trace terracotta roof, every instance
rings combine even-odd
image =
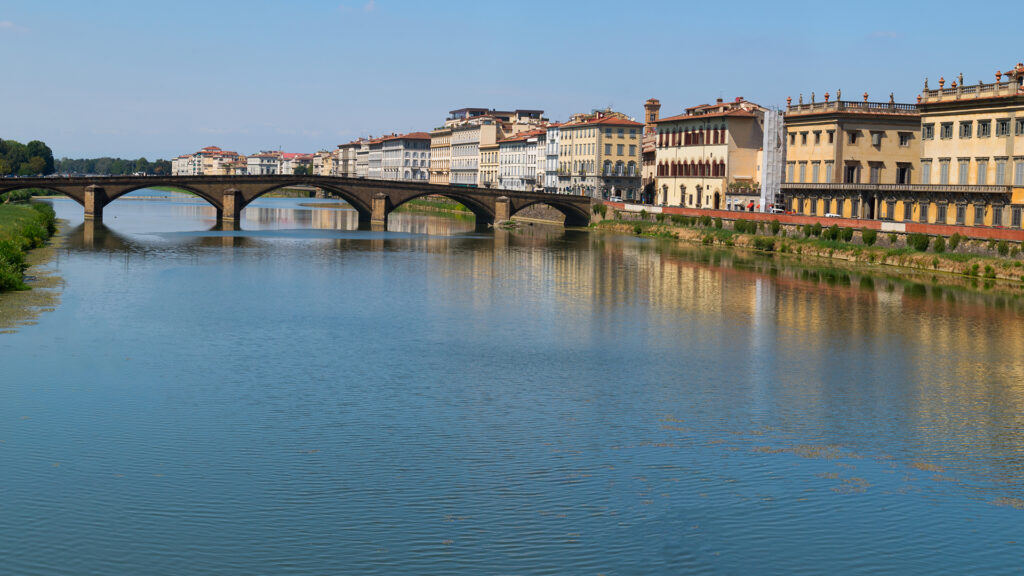
[[[568,127],[598,125],[610,125],[633,126],[642,127],[642,123],[620,118],[613,116],[602,116],[580,121],[564,123],[564,126]]]
[[[684,114],[658,119],[655,123],[657,124],[676,121],[691,120],[698,120],[710,118],[736,117],[749,118],[753,118],[757,116],[753,111],[741,109],[734,109],[721,112],[702,114]]]
[[[538,129],[520,133],[505,139],[499,140],[499,143],[509,143],[519,141],[525,141],[531,138],[546,134],[547,129]]]
[[[392,135],[381,138],[380,141],[403,140],[431,140],[431,134],[424,132],[415,132],[401,135]]]

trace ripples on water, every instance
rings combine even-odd
[[[353,211],[304,209],[297,200],[264,200],[245,210],[239,231],[217,230],[212,209],[187,199],[172,202],[122,201],[108,207],[105,225],[83,225],[77,204],[54,202],[73,227],[53,266],[66,283],[59,308],[0,340],[5,365],[0,394],[0,573],[70,574],[293,573],[425,574],[888,573],[1018,573],[1024,562],[1022,294],[1016,285],[980,290],[929,277],[906,280],[817,264],[533,226],[516,233],[474,233],[472,222],[406,213],[393,215],[388,233],[357,229]]]

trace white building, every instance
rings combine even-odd
[[[335,175],[343,177],[352,178],[357,177],[357,158],[358,152],[362,145],[363,140],[360,139],[346,144],[339,145],[335,153]]]
[[[379,180],[383,179],[383,137],[378,139],[370,140],[368,149],[367,160],[367,178],[372,179]]]
[[[369,149],[371,140],[362,140],[356,152],[356,178],[368,178],[369,158]]]
[[[386,137],[382,139],[382,178],[386,180],[417,181],[425,181],[429,180],[431,134],[423,132],[416,132],[403,135]]]
[[[557,173],[559,162],[560,130],[561,123],[554,123],[547,127],[545,142],[545,165],[543,183],[544,191],[550,193],[559,193]]]
[[[247,173],[250,175],[273,175],[278,174],[279,167],[280,153],[271,151],[261,151],[260,153],[249,156],[247,160]]]
[[[543,133],[543,129],[524,132],[499,141],[499,188],[507,190],[524,191],[534,191],[537,183],[538,163],[537,156],[538,140]]]

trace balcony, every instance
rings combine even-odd
[[[782,183],[781,189],[794,192],[801,191],[834,192],[873,192],[880,193],[884,192],[897,193],[902,192],[925,193],[987,194],[1009,194],[1013,191],[1011,186],[992,185],[950,185],[892,184],[844,183]]]
[[[909,104],[890,102],[845,101],[835,100],[831,101],[815,102],[790,105],[786,107],[786,116],[808,114],[837,113],[879,114],[890,115],[919,116],[916,104]]]

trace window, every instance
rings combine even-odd
[[[876,184],[880,183],[881,175],[881,165],[877,164],[872,164],[870,167],[870,184]]]
[[[969,173],[969,160],[960,160],[958,164],[958,184],[962,185],[966,185],[970,182],[968,181]]]
[[[845,165],[844,183],[857,183],[859,179],[858,178],[859,167],[856,165]]]
[[[948,205],[945,203],[941,203],[937,205],[937,211],[936,222],[943,224],[947,223],[947,209]]]
[[[624,153],[624,145],[622,144],[618,144],[617,147],[617,155],[622,156]]]
[[[928,203],[918,203],[918,222],[923,223],[927,222]]]
[[[977,130],[977,137],[981,138],[990,137],[991,133],[991,120],[984,120],[982,121],[978,121]]]
[[[907,147],[910,145],[911,137],[911,133],[901,132],[899,135],[899,147]]]
[[[612,129],[610,128],[606,128],[605,131],[605,136],[610,138],[611,136],[612,138]]]
[[[895,220],[895,201],[890,200],[885,203],[886,208],[886,212],[885,219],[891,220]]]
[[[851,211],[850,213],[852,218],[858,218],[858,207],[859,203],[857,200],[853,200],[852,202],[851,200]]]
[[[963,139],[971,138],[973,131],[973,121],[961,121],[960,124],[959,137]]]
[[[882,141],[883,133],[881,132],[872,132],[871,135],[872,141],[872,145],[876,147],[880,146]]]
[[[999,185],[1006,185],[1006,160],[1001,159],[996,161],[996,174],[994,184]]]
[[[910,184],[910,173],[911,169],[910,165],[906,164],[898,164],[897,169],[897,184]]]
[[[854,145],[858,144],[857,143],[858,136],[859,132],[857,131],[849,131],[848,134],[848,138],[849,144]]]
[[[807,132],[803,132],[800,134],[801,138],[801,145],[806,145],[807,143],[807,138],[808,134]]]
[[[977,172],[976,181],[977,185],[987,185],[987,161],[978,161],[977,166]]]
[[[1011,214],[1011,226],[1014,228],[1022,228],[1022,209],[1019,207],[1013,207]]]
[[[624,130],[623,128],[619,128],[618,131],[618,137],[620,138],[624,138]]]
[[[953,136],[953,122],[948,122],[946,123],[942,123],[940,127],[940,139],[951,139]]]
[[[974,207],[974,225],[979,226],[984,224],[985,204],[976,204]]]
[[[1002,206],[992,206],[992,226],[1002,226]]]
[[[1024,186],[1024,159],[1017,158],[1015,162],[1015,167],[1014,186]]]
[[[790,139],[790,145],[795,145],[796,141],[796,133],[794,132],[789,133]]]
[[[828,143],[833,145],[834,141],[834,137],[835,135],[833,130],[829,130],[828,133]]]
[[[930,140],[934,139],[934,124],[922,124],[922,140]]]
[[[939,184],[945,185],[949,185],[949,160],[940,160],[940,173]]]
[[[921,176],[922,184],[926,185],[930,185],[931,173],[931,161],[923,161],[921,164]]]
[[[814,131],[814,144],[820,144],[821,140],[821,131]]]
[[[795,163],[790,162],[788,165],[787,176],[787,182],[794,182]]]
[[[799,168],[799,182],[803,183],[806,182],[806,169],[807,167],[806,162],[801,162]]]
[[[827,162],[825,166],[826,173],[825,176],[825,182],[830,184],[833,180],[833,162]]]
[[[956,208],[956,224],[960,225],[964,225],[966,220],[966,204],[958,204]]]
[[[1015,135],[1024,135],[1024,119],[1017,118],[1015,122]]]
[[[812,165],[812,183],[819,183],[820,164],[819,162],[814,162]]]
[[[611,155],[612,151],[612,145],[610,144],[605,144],[605,149],[604,154],[607,155]]]

